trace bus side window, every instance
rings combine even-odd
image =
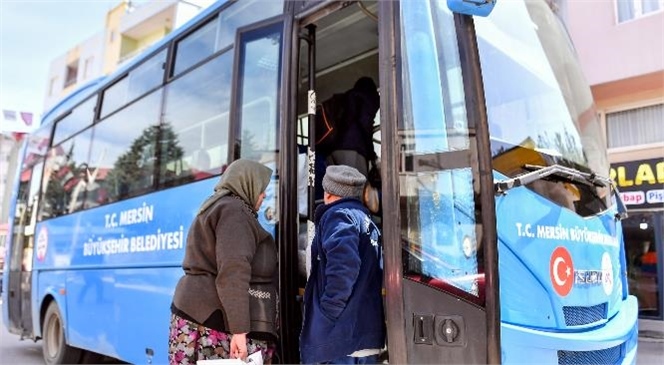
[[[50,217],[55,217],[75,211],[82,208],[82,200],[78,200],[82,197],[77,188],[81,179],[81,172],[87,166],[89,149],[91,137],[91,128],[78,134],[59,145],[52,148],[49,152],[46,164],[47,166],[46,184],[42,187],[43,191],[42,211],[45,218]]]
[[[94,137],[90,157],[91,162],[94,166],[90,173],[98,172],[94,179],[99,181],[98,189],[102,195],[96,198],[105,202],[112,202],[131,197],[150,191],[154,185],[154,168],[156,160],[156,145],[157,137],[161,131],[158,125],[159,115],[159,105],[162,94],[162,89],[158,89],[96,124],[94,128]],[[88,202],[87,207],[91,207],[98,203],[86,198]],[[133,128],[122,127],[127,122],[131,123]]]
[[[204,179],[213,175],[210,171],[211,167],[211,162],[209,153],[205,149],[201,149],[194,152],[191,157],[191,161],[190,165],[192,177],[196,180]]]
[[[229,125],[233,53],[228,51],[211,59],[204,64],[170,83],[166,86],[164,106],[163,127],[168,125],[170,136],[162,134],[160,143],[163,147],[167,142],[173,146],[172,153],[165,153],[162,149],[160,165],[167,167],[160,171],[159,182],[161,186],[175,186],[221,173],[222,167],[228,163]]]

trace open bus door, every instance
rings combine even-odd
[[[32,319],[31,299],[33,255],[35,238],[34,233],[36,221],[40,184],[43,166],[43,162],[39,162],[31,166],[24,168],[21,173],[17,199],[15,207],[15,215],[11,235],[11,245],[8,253],[9,266],[8,277],[4,280],[8,280],[7,306],[8,316],[8,327],[10,332],[18,334],[24,337],[32,337],[34,333]]]
[[[386,312],[390,363],[433,363],[440,364],[501,363],[500,324],[495,206],[488,128],[472,17],[452,12],[446,2],[405,1],[397,2],[380,2],[380,20],[381,109],[383,173],[383,231],[385,258]]]
[[[282,181],[298,181],[298,184],[282,184],[280,194],[281,247],[287,248],[280,251],[281,283],[282,306],[280,315],[282,323],[281,350],[284,363],[299,363],[299,339],[302,320],[302,296],[307,279],[308,258],[311,252],[305,249],[312,240],[314,211],[317,205],[323,204],[322,180],[325,169],[325,156],[316,152],[315,142],[322,131],[315,131],[315,120],[316,106],[336,94],[344,92],[351,88],[359,77],[371,77],[376,83],[379,78],[378,55],[378,20],[376,16],[379,1],[346,2],[302,1],[287,2],[286,32],[291,32],[291,37],[286,37],[284,45],[286,62],[284,67],[283,120],[291,122],[282,124],[282,152]],[[374,150],[380,153],[380,145],[374,142]],[[374,217],[379,225],[381,217]]]
[[[382,216],[376,217],[383,232],[388,358],[389,363],[500,363],[500,320],[498,294],[494,193],[488,132],[476,45],[471,17],[453,14],[444,2],[407,1],[317,2],[292,2],[289,12],[294,18],[293,35],[285,46],[290,63],[285,67],[284,120],[294,122],[283,125],[282,150],[293,151],[283,155],[281,162],[287,181],[296,181],[296,143],[308,148],[309,219],[315,204],[315,182],[322,177],[316,164],[320,158],[309,138],[316,135],[313,125],[316,104],[337,92],[344,92],[359,76],[369,76],[378,82],[381,98],[379,127],[381,144],[378,151],[382,174]],[[290,242],[281,255],[283,298],[294,298],[302,283],[285,262],[297,262],[297,236],[311,229],[295,227],[296,215],[295,184],[282,184],[281,189],[283,242]],[[295,363],[299,330],[299,308],[289,299],[282,301],[282,332],[284,360]]]

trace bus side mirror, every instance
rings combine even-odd
[[[447,0],[447,6],[452,12],[470,15],[482,16],[485,17],[489,15],[493,9],[495,5],[497,0]]]

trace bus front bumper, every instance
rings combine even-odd
[[[637,299],[633,296],[628,296],[618,313],[606,323],[600,327],[582,332],[550,332],[503,323],[501,325],[502,360],[503,364],[530,364],[534,363],[543,364],[614,364],[629,365],[636,364],[636,354],[638,339],[638,308]]]

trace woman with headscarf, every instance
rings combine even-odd
[[[257,213],[265,196],[265,190],[270,180],[272,170],[264,165],[248,160],[237,160],[230,164],[215,187],[214,192],[202,205],[189,230],[183,263],[184,276],[178,282],[171,307],[171,316],[169,342],[169,364],[195,364],[197,360],[238,358],[244,359],[250,354],[261,351],[265,363],[269,363],[276,346],[276,284],[273,278],[277,268],[276,246],[272,236],[258,224]]]

